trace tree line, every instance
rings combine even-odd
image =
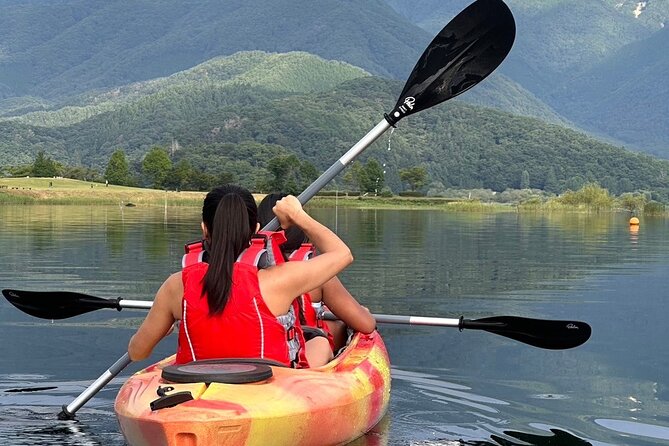
[[[131,162],[122,147],[116,150],[111,154],[103,173],[94,168],[79,166],[67,166],[51,158],[43,151],[39,151],[31,164],[8,168],[6,174],[16,177],[28,176],[39,177],[63,177],[85,181],[100,182],[116,185],[139,187],[149,187],[155,189],[205,191],[221,184],[239,182],[240,178],[229,170],[223,170],[217,174],[195,167],[188,158],[183,157],[176,159],[165,147],[153,146],[139,162]],[[253,184],[242,181],[243,185],[257,192],[281,191],[297,195],[315,180],[321,173],[310,161],[301,161],[293,154],[275,156],[268,160],[263,170],[267,173]],[[392,191],[385,184],[385,171],[381,163],[375,158],[370,158],[364,163],[356,160],[334,186],[362,193],[392,195]],[[400,170],[400,176],[412,192],[420,191],[427,182],[428,172],[424,165]]]

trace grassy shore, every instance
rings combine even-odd
[[[0,203],[31,204],[84,205],[152,205],[187,206],[200,206],[205,193],[201,192],[177,192],[119,186],[61,178],[0,178]]]
[[[119,186],[61,178],[0,178],[0,204],[98,205],[153,206],[201,206],[205,192],[180,192]],[[309,201],[308,207],[315,208],[399,209],[437,209],[456,212],[478,212],[482,213],[505,212],[630,212],[606,193],[607,199],[605,204],[599,205],[591,200],[585,198],[568,201],[569,196],[587,191],[585,187],[582,191],[566,193],[562,196],[546,200],[535,199],[527,200],[521,204],[506,204],[476,200],[432,197],[411,197],[335,196],[318,196]],[[668,215],[663,206],[652,212],[655,215]],[[263,198],[265,194],[253,194],[258,202]]]
[[[61,178],[0,178],[0,203],[17,204],[93,205],[177,206],[201,206],[205,192],[179,192],[119,186]],[[492,211],[515,211],[515,206],[482,203],[477,201],[464,201],[442,198],[374,197],[317,197],[308,202],[310,207],[324,208],[329,207],[407,209],[430,208],[440,208],[454,210],[487,212]],[[254,194],[256,200],[260,201],[265,194]]]

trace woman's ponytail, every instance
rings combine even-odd
[[[221,198],[219,193],[217,198],[219,198],[212,221],[208,222],[203,218],[209,233],[209,265],[208,270],[203,280],[203,295],[207,295],[209,311],[212,316],[222,312],[228,300],[232,287],[234,263],[241,253],[249,246],[249,242],[257,224],[257,210],[252,195],[244,189],[235,187],[234,191],[223,188],[219,188],[218,192],[226,192]]]

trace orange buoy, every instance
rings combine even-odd
[[[639,224],[640,223],[638,218],[636,217],[632,217],[631,219],[630,217],[629,224],[632,226],[638,226]]]

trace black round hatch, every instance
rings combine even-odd
[[[265,380],[273,376],[271,367],[267,364],[251,360],[237,359],[215,359],[209,360],[195,361],[183,364],[167,366],[163,370],[161,376],[167,381],[178,383],[192,383],[196,382],[236,384],[252,383]]]

